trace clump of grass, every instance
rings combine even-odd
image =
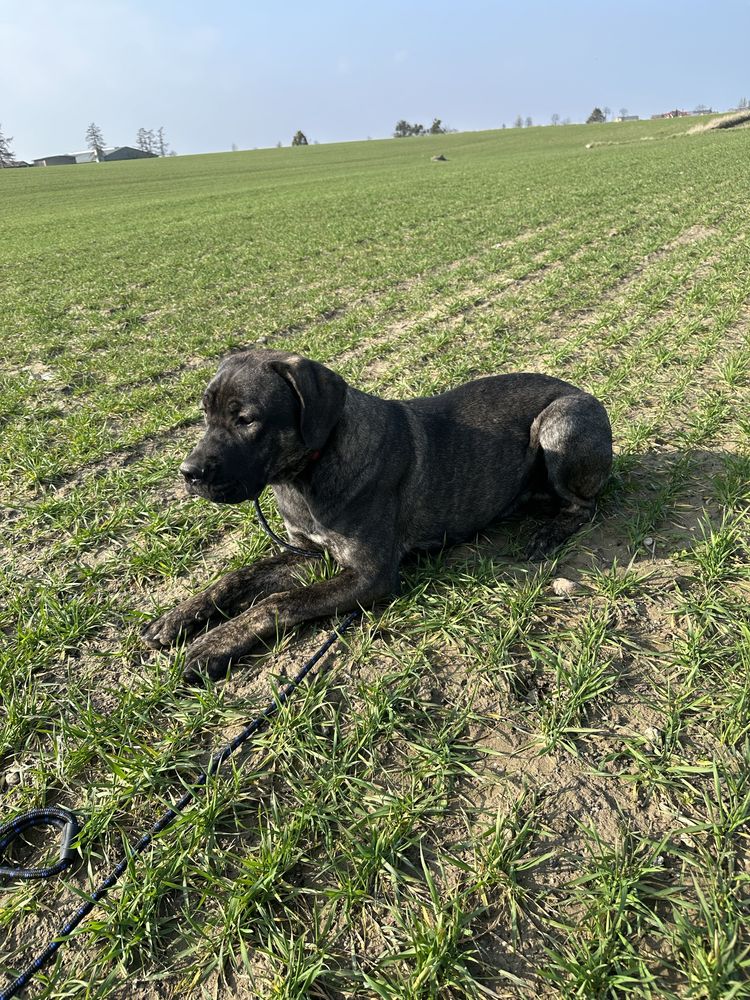
[[[534,642],[534,657],[551,676],[551,689],[539,708],[540,739],[545,751],[550,752],[560,745],[570,752],[576,754],[576,741],[593,731],[585,724],[589,711],[602,702],[617,682],[616,664],[618,657],[616,651],[606,652],[616,639],[612,630],[610,614],[605,609],[604,613],[591,612],[578,623],[576,627],[560,636],[560,646]]]
[[[664,866],[665,843],[650,843],[634,831],[624,830],[613,844],[605,843],[593,827],[582,826],[586,852],[582,860],[583,873],[569,883],[576,914],[573,920],[561,925],[565,940],[562,946],[548,948],[548,964],[540,974],[564,996],[599,997],[621,995],[651,996],[664,995],[658,957],[650,954],[647,945],[650,936],[664,931],[658,910],[679,894],[678,888],[671,884]]]

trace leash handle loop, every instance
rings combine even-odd
[[[68,810],[60,807],[35,808],[19,815],[8,821],[0,827],[0,859],[9,846],[16,842],[25,831],[43,826],[55,826],[62,830],[59,859],[55,865],[44,867],[0,865],[0,875],[26,880],[45,879],[58,875],[73,863],[76,854],[72,844],[80,829],[76,816]]]

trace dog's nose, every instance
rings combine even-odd
[[[206,477],[206,470],[205,466],[197,462],[193,462],[188,459],[180,467],[180,471],[184,477],[187,483],[193,484],[202,482]]]

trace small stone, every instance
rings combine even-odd
[[[646,536],[643,541],[644,546],[648,548],[653,548],[655,543],[653,538],[649,536]]]
[[[643,735],[645,740],[653,747],[658,747],[661,741],[660,737],[660,733],[658,729],[652,726],[646,726]]]
[[[12,787],[20,784],[21,778],[21,772],[17,770],[8,770],[5,775],[5,783],[8,787]]]
[[[570,599],[578,595],[582,592],[582,587],[577,583],[569,579],[562,577],[557,577],[552,582],[552,590],[555,595],[563,598]]]

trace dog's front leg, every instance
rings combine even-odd
[[[227,573],[205,591],[184,601],[143,629],[142,635],[146,644],[157,649],[172,646],[179,638],[188,638],[246,610],[254,601],[280,591],[287,592],[295,586],[298,570],[311,560],[295,553],[285,552],[278,555],[259,560],[252,565]]]
[[[278,593],[259,602],[238,617],[221,625],[192,643],[188,651],[185,670],[185,680],[195,681],[203,669],[213,679],[224,675],[229,665],[236,662],[260,643],[273,641],[282,632],[308,620],[345,613],[359,606],[368,607],[381,598],[392,595],[398,590],[398,566],[364,576],[360,571],[346,567],[333,579],[284,593]]]

